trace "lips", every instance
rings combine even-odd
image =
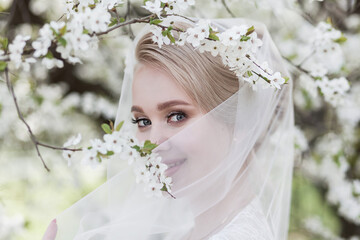
[[[186,160],[187,159],[178,159],[174,160],[169,160],[162,162],[168,166],[168,168],[165,172],[166,177],[167,176],[171,176],[175,174],[175,172],[176,172],[180,169],[182,165]]]

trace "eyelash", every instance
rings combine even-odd
[[[170,113],[166,116],[168,124],[169,123],[170,123],[169,119],[174,116],[179,115],[183,116],[184,118],[180,120],[173,122],[173,124],[179,124],[177,123],[182,122],[187,119],[187,114],[182,111],[175,111],[177,112],[172,112]],[[131,120],[133,124],[137,124],[139,128],[143,128],[147,126],[146,125],[144,126],[139,126],[139,122],[144,121],[142,120],[146,120],[150,121],[150,125],[151,124],[151,120],[150,120],[146,118],[141,118],[142,117],[138,118],[135,119],[133,117]]]

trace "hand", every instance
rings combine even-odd
[[[57,228],[56,219],[54,219],[49,225],[42,239],[43,240],[55,240],[55,239],[57,232]]]

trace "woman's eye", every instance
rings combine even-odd
[[[133,123],[138,125],[138,127],[145,127],[149,125],[151,125],[151,121],[148,119],[143,118],[140,118],[136,119],[132,119],[132,121]]]
[[[171,113],[168,117],[168,122],[178,122],[183,121],[186,117],[185,113],[178,112],[180,113]]]

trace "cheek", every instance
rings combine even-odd
[[[141,142],[142,142],[148,139],[149,138],[147,133],[146,132],[142,132],[137,129],[136,131],[136,135],[135,135],[137,139]]]
[[[201,124],[197,124],[191,128],[192,129],[182,136],[176,139],[175,145],[183,152],[187,159],[187,163],[189,166],[188,170],[195,173],[199,174],[199,170],[204,171],[202,172],[207,173],[216,166],[223,161],[229,148],[230,142],[230,133],[227,127],[214,120],[209,120],[205,121],[201,120]]]

